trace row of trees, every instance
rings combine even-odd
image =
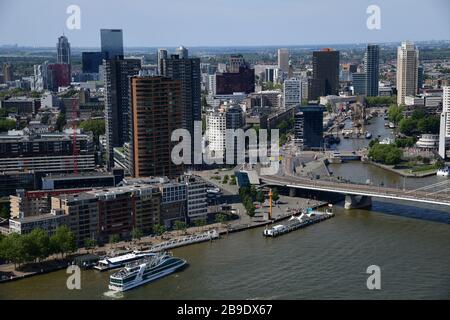
[[[383,106],[383,105],[387,106],[395,103],[397,97],[395,96],[377,96],[375,97],[365,97],[365,102],[368,107],[372,107]]]
[[[371,143],[368,155],[373,161],[389,165],[393,165],[398,164],[401,160],[403,155],[402,150],[393,144],[380,144],[377,140],[372,140],[375,142]]]
[[[409,136],[415,134],[439,134],[440,120],[439,116],[434,115],[432,116],[428,115],[424,110],[420,109],[414,110],[411,116],[407,118],[403,115],[404,110],[404,106],[391,105],[388,111],[388,116],[389,120],[399,125],[399,131],[405,135]]]
[[[248,215],[253,217],[255,213],[255,209],[254,202],[255,201],[259,202],[262,207],[266,197],[262,190],[257,190],[254,186],[248,187],[249,186],[239,188],[239,193],[240,199],[245,208]],[[278,191],[275,187],[272,191],[272,201],[279,201],[279,195]]]
[[[61,254],[61,258],[77,249],[75,235],[71,232],[67,226],[62,226],[57,228],[54,234],[50,238],[45,231],[39,228],[33,230],[28,234],[22,235],[15,233],[10,234],[0,239],[0,258],[13,262],[16,266],[25,263],[37,262],[44,260],[49,256],[53,254]]]

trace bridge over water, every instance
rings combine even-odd
[[[450,206],[450,179],[416,189],[412,190],[405,190],[387,187],[327,180],[300,178],[302,177],[270,175],[272,176],[259,176],[261,182],[266,184],[291,188],[291,190],[300,189],[319,191],[344,194],[346,197],[345,205],[346,209],[369,206],[371,203],[371,197],[433,204]]]

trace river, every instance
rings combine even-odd
[[[67,275],[64,270],[0,285],[0,299],[227,299],[450,299],[450,214],[447,207],[380,200],[374,199],[372,208],[368,210],[345,210],[340,203],[334,207],[336,217],[304,229],[295,231],[274,239],[267,239],[262,236],[262,228],[231,234],[211,243],[202,243],[173,250],[174,255],[186,259],[190,265],[182,271],[122,294],[113,294],[107,290],[109,273],[100,273],[93,270],[82,271],[81,290],[67,290],[66,285]],[[421,179],[415,178],[406,179],[377,167],[354,162],[329,166],[336,176],[342,176],[357,182],[365,182],[368,178],[375,183],[382,182],[388,186],[415,188],[442,180],[435,176]],[[367,275],[366,270],[371,264],[381,267],[381,290],[368,290],[366,286]]]

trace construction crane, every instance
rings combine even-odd
[[[270,221],[272,218],[272,197],[273,195],[271,187],[269,190],[269,215],[268,217]]]

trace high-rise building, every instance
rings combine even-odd
[[[366,79],[365,82],[365,94],[368,96],[378,96],[379,78],[379,46],[377,45],[369,44],[367,47],[364,59],[364,66]]]
[[[245,67],[245,61],[242,55],[231,55],[229,59],[228,72],[233,73],[238,73],[240,68],[243,67]]]
[[[183,46],[181,46],[176,49],[176,53],[179,57],[181,59],[187,59],[188,57],[188,49]]]
[[[354,95],[366,95],[367,93],[367,82],[368,78],[366,73],[358,72],[352,74],[352,78],[353,92]]]
[[[211,112],[206,115],[206,127],[208,146],[208,157],[212,159],[222,159],[225,157],[226,139],[226,116],[224,112]]]
[[[319,51],[313,51],[313,77],[311,83],[308,89],[309,100],[317,100],[320,96],[333,95],[337,95],[339,90],[339,51],[334,51],[328,47]]]
[[[168,51],[165,49],[158,49],[157,58],[157,64],[159,76],[163,74],[163,60],[168,58]]]
[[[302,98],[301,85],[301,81],[297,79],[289,79],[284,81],[283,86],[283,95],[284,107],[287,108],[298,104],[301,103]]]
[[[414,96],[417,94],[418,76],[419,51],[412,42],[402,42],[401,46],[398,47],[397,54],[397,104],[401,105],[405,103],[405,96]]]
[[[12,81],[13,81],[13,73],[12,66],[10,63],[6,63],[4,64],[3,65],[3,82],[6,83]]]
[[[255,91],[255,70],[250,67],[241,56],[231,56],[228,68],[228,72],[216,73],[216,94],[221,95],[230,95],[238,92],[242,92],[247,94],[251,93]],[[230,72],[230,70],[236,71],[238,72]],[[237,65],[240,67],[236,70]]]
[[[175,129],[183,128],[187,129],[191,134],[192,138],[194,135],[194,121],[201,121],[201,83],[200,62],[200,58],[189,58],[187,55],[187,49],[181,47],[180,51],[184,55],[173,55],[167,59],[163,59],[163,76],[176,80],[181,81],[182,105],[182,127],[177,128]],[[194,139],[191,139],[192,145],[193,146]]]
[[[280,48],[282,49],[278,49],[278,68],[281,69],[282,72],[284,72],[288,73],[289,71],[289,50],[285,48]]]
[[[124,143],[129,140],[129,133],[130,123],[129,114],[130,110],[129,105],[129,92],[130,86],[129,77],[133,76],[138,74],[141,67],[141,61],[138,59],[120,59],[104,60],[103,64],[105,72],[105,85],[106,93],[105,97],[106,147],[108,168],[114,167],[114,147],[122,147]]]
[[[46,71],[46,84],[43,86],[47,89],[53,91],[58,91],[58,87],[66,87],[70,85],[71,81],[71,69],[69,64],[63,63],[56,63],[54,64],[50,64],[46,65],[47,70]]]
[[[99,66],[102,65],[103,57],[103,53],[101,52],[82,52],[82,72],[85,73],[99,73]]]
[[[101,51],[105,59],[113,59],[124,55],[123,46],[123,34],[121,29],[101,29]]]
[[[440,119],[440,124],[439,145],[439,149],[438,151],[440,156],[444,159],[448,158],[448,151],[450,148],[450,86],[443,86],[443,100],[442,111]]]
[[[317,105],[308,105],[300,107],[295,115],[295,125],[294,132],[295,130],[294,140],[295,144],[303,150],[319,150],[323,149],[323,113],[325,109],[324,107]]]
[[[420,93],[420,89],[422,89],[424,81],[424,67],[423,65],[419,65],[418,68],[418,83],[417,87],[418,93]]]
[[[58,38],[57,49],[57,63],[61,64],[65,63],[70,65],[71,61],[71,53],[70,44],[67,38],[64,35]]]
[[[130,78],[131,88],[130,96],[131,106],[131,125],[130,154],[131,164],[130,172],[133,177],[152,176],[160,176],[177,177],[183,173],[183,166],[174,164],[171,158],[171,153],[173,148],[178,142],[171,142],[171,135],[174,130],[182,128],[183,104],[183,98],[182,81],[158,76],[154,77],[144,76],[135,76]]]

